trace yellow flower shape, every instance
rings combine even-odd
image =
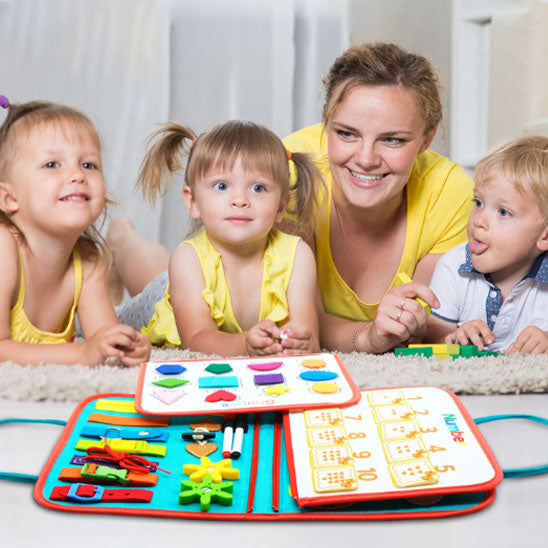
[[[202,482],[206,476],[210,476],[213,483],[221,483],[223,479],[235,480],[239,479],[239,470],[231,467],[231,459],[224,459],[214,464],[208,457],[202,457],[199,465],[193,464],[185,464],[183,467],[183,473],[189,476],[190,481],[197,483]]]

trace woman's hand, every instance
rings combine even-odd
[[[355,338],[354,343],[355,349],[373,353],[382,353],[407,343],[411,340],[421,341],[426,332],[427,315],[424,307],[415,299],[420,298],[432,308],[439,308],[439,302],[434,293],[425,285],[419,282],[412,282],[407,284],[393,287],[380,301],[375,319],[368,329],[362,329]]]
[[[486,323],[481,320],[474,320],[465,322],[452,333],[445,337],[445,344],[454,344],[467,345],[471,344],[477,346],[479,351],[483,351],[485,347],[495,342],[495,335],[487,325]]]

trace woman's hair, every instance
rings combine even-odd
[[[173,123],[167,123],[152,134],[149,140],[149,149],[143,161],[136,186],[150,203],[154,204],[158,196],[164,196],[172,185],[173,176],[176,172],[185,169],[185,184],[194,192],[195,184],[214,168],[231,169],[239,158],[245,170],[254,170],[267,176],[279,184],[282,191],[282,200],[289,199],[288,213],[292,220],[290,225],[292,230],[303,232],[311,229],[313,216],[319,194],[317,185],[323,185],[323,180],[314,163],[304,153],[289,153],[279,138],[270,130],[253,122],[233,120],[214,126],[197,137],[193,130],[186,126]],[[295,164],[296,180],[294,184],[290,184],[290,160]],[[202,225],[198,219],[191,227],[190,234],[194,233]],[[187,156],[186,167],[184,161]]]
[[[474,178],[476,185],[495,184],[497,175],[502,174],[519,192],[523,193],[528,185],[536,198],[541,211],[548,221],[548,137],[542,136],[527,136],[514,139],[498,146],[479,161],[474,172]]]
[[[440,99],[438,77],[429,60],[422,56],[405,51],[395,44],[378,42],[351,47],[336,59],[329,72],[323,81],[326,95],[323,111],[323,122],[327,123],[348,92],[358,86],[400,86],[411,94],[415,98],[425,124],[424,135],[437,127],[442,118],[442,107]]]
[[[32,101],[23,103],[9,103],[6,118],[0,126],[0,180],[6,180],[8,171],[15,154],[15,145],[18,139],[26,136],[34,128],[38,126],[61,125],[65,123],[70,123],[87,131],[101,151],[101,142],[98,132],[88,117],[81,112],[68,106],[45,101]],[[78,243],[84,254],[94,254],[100,251],[107,254],[105,241],[100,233],[100,229],[105,220],[107,205],[113,202],[107,198],[98,226],[93,225],[86,229],[79,238]],[[0,223],[18,231],[24,241],[25,237],[6,213],[0,211]]]

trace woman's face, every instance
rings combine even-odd
[[[416,156],[428,148],[435,134],[435,130],[424,136],[424,122],[414,97],[401,86],[371,86],[359,85],[348,91],[344,99],[332,114],[327,125],[329,163],[334,182],[333,195],[339,205],[346,204],[361,208],[399,206],[403,198],[403,189],[409,178]]]

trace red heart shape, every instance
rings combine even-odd
[[[209,402],[228,401],[232,401],[237,398],[236,394],[225,390],[218,390],[206,396],[205,400]]]

